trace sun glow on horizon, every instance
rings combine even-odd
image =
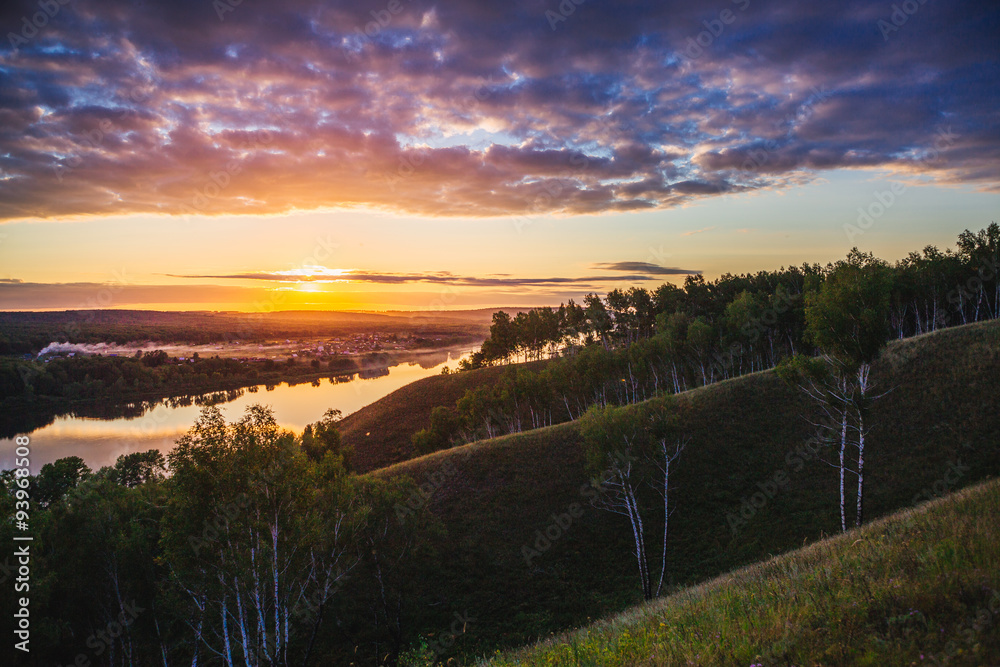
[[[320,265],[303,265],[302,267],[281,271],[273,271],[268,273],[276,276],[299,277],[311,280],[317,277],[324,278],[330,277],[335,278],[342,277],[351,273],[353,269],[330,268]]]

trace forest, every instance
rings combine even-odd
[[[20,595],[30,595],[32,612],[31,658],[39,664],[325,664],[324,657],[349,634],[364,662],[375,662],[374,656],[400,655],[404,617],[411,611],[403,604],[409,567],[436,546],[435,529],[421,512],[399,522],[396,510],[416,488],[406,480],[383,481],[349,474],[343,463],[333,410],[299,436],[280,430],[269,411],[254,405],[238,422],[227,424],[217,408],[205,408],[199,420],[165,459],[157,450],[120,456],[116,464],[92,472],[79,457],[68,457],[42,467],[38,475],[24,477],[11,470],[2,472],[1,511],[12,518],[19,498],[30,496],[34,580]],[[14,609],[14,586],[2,587],[4,609]],[[14,532],[13,521],[4,521],[0,531],[8,545]],[[12,579],[9,556],[0,577]]]
[[[865,281],[865,289],[858,292],[872,306],[866,317],[884,320],[886,327],[879,337],[899,339],[1000,316],[1000,227],[995,222],[982,231],[961,233],[953,251],[929,246],[892,264],[855,249],[843,260],[823,266],[812,264],[742,275],[724,275],[710,283],[699,275],[689,276],[681,287],[666,283],[651,292],[639,287],[609,292],[604,299],[590,293],[580,305],[571,300],[557,308],[537,308],[511,317],[503,311],[495,313],[488,338],[463,368],[511,364],[500,382],[472,389],[452,407],[435,408],[429,427],[413,436],[415,451],[423,453],[471,441],[577,419],[592,406],[633,404],[662,393],[674,393],[772,367],[797,354],[814,355],[820,349],[815,335],[807,331],[807,311],[821,299],[823,286],[838,278]],[[512,362],[552,358],[542,369],[529,369]]]
[[[298,378],[349,375],[364,368],[388,366],[392,357],[385,353],[372,353],[356,356],[336,355],[310,359],[298,359],[291,357],[284,359],[243,360],[234,358],[200,357],[196,352],[189,360],[170,357],[162,349],[137,353],[132,357],[100,356],[57,357],[45,363],[12,359],[0,359],[0,406],[8,399],[65,401],[103,399],[119,402],[186,393],[216,391],[255,384],[273,384]]]

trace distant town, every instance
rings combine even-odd
[[[371,332],[323,338],[289,339],[253,343],[238,341],[200,345],[145,343],[120,344],[110,343],[89,344],[85,343],[52,343],[35,354],[25,353],[23,359],[36,359],[45,363],[57,358],[71,358],[79,356],[138,357],[160,349],[180,362],[215,356],[246,362],[256,362],[285,359],[313,359],[324,361],[340,356],[354,356],[376,352],[395,352],[434,348],[452,343],[439,336],[426,338],[417,335]]]

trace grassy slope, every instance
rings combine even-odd
[[[449,541],[438,570],[414,592],[425,612],[416,625],[424,632],[446,627],[453,612],[466,611],[477,619],[456,642],[454,654],[469,656],[503,646],[516,646],[625,608],[640,601],[625,520],[584,505],[584,514],[529,568],[520,551],[573,502],[581,502],[580,487],[587,482],[575,424],[571,423],[473,444],[398,464],[376,474],[405,474],[422,483],[443,472],[444,484],[433,484],[429,507],[448,529]],[[692,441],[671,478],[678,509],[671,520],[670,572],[673,584],[691,584],[838,532],[835,471],[813,460],[800,467],[787,463],[811,433],[802,416],[807,403],[772,373],[759,373],[689,392],[680,398],[690,404],[685,427]],[[945,492],[950,460],[967,466],[950,490],[1000,473],[1000,412],[996,408],[1000,385],[1000,322],[958,328],[893,344],[872,373],[878,385],[895,390],[876,405],[868,457],[868,517],[873,518],[914,504],[919,493]],[[734,533],[726,518],[778,471],[787,472],[791,482]]]
[[[452,406],[470,389],[494,380],[508,369],[502,367],[493,367],[467,372],[428,377],[406,385],[343,419],[339,424],[344,445],[354,447],[353,466],[363,472],[378,469],[413,457],[411,440],[414,433],[429,426],[431,409],[438,406]],[[546,362],[532,362],[529,367]]]
[[[998,664],[1000,645],[1000,482],[994,480],[918,507],[768,561],[739,570],[628,611],[616,617],[491,661],[490,665],[765,665],[897,665],[932,664],[971,665]]]

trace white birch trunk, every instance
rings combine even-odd
[[[839,453],[839,497],[840,515],[842,532],[846,532],[846,514],[845,491],[845,454],[847,442],[848,417],[846,408],[842,412],[842,426]]]

